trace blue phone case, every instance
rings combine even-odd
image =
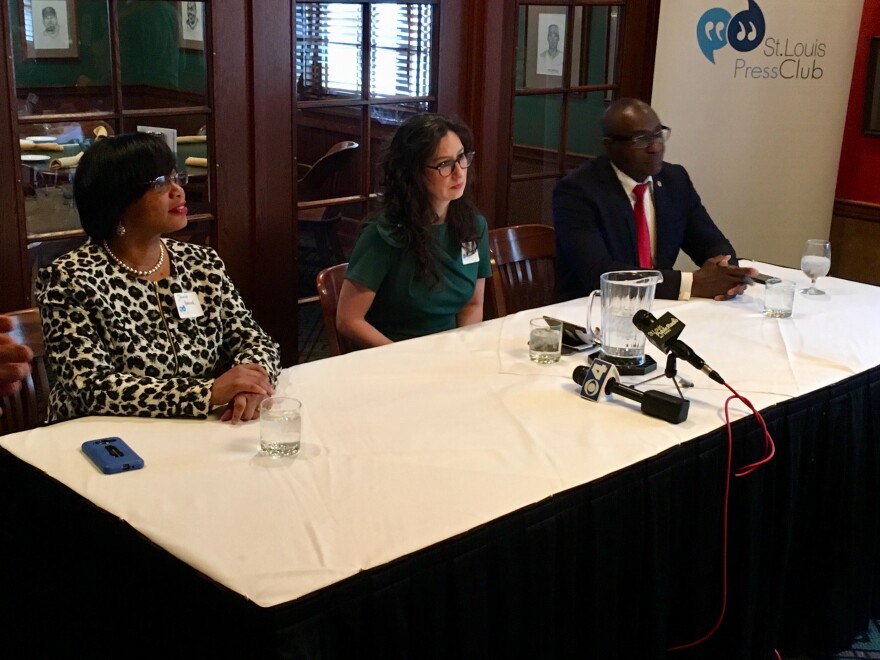
[[[82,451],[92,462],[96,467],[106,474],[112,474],[144,468],[144,462],[120,437],[109,437],[101,439],[87,441],[82,444]]]

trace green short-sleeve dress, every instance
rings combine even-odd
[[[369,222],[360,235],[353,251],[345,277],[375,292],[376,296],[366,316],[366,320],[386,336],[395,341],[431,334],[456,327],[456,316],[473,295],[477,279],[491,277],[486,219],[477,215],[477,229],[480,237],[476,245],[463,245],[455,242],[446,223],[435,225],[431,228],[439,261],[440,282],[430,288],[419,276],[419,264],[414,252],[403,248],[393,224],[381,216]]]

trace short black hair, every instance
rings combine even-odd
[[[43,19],[49,16],[55,16],[57,19],[57,12],[52,6],[48,6],[43,8],[41,14]]]
[[[170,174],[176,167],[176,158],[162,137],[146,133],[129,133],[97,140],[84,154],[78,164],[74,180],[74,194],[81,225],[95,243],[107,239],[115,229],[127,208],[136,201],[148,190],[150,182],[157,177]]]

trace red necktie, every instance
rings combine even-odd
[[[637,235],[637,244],[639,267],[645,269],[649,269],[653,268],[650,237],[648,227],[645,206],[645,195],[649,187],[649,183],[641,183],[634,186],[634,191],[636,199],[634,207]]]

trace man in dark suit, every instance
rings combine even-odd
[[[609,106],[602,118],[603,141],[606,153],[570,173],[556,185],[553,195],[553,212],[557,246],[557,295],[561,301],[583,296],[599,286],[599,276],[605,272],[649,267],[661,271],[664,280],[656,289],[657,298],[687,299],[693,296],[724,300],[740,293],[745,289],[748,276],[757,274],[757,270],[738,267],[734,249],[709,216],[683,167],[663,162],[665,143],[670,133],[649,105],[636,99],[619,99]],[[701,268],[692,273],[672,269],[681,249]]]

